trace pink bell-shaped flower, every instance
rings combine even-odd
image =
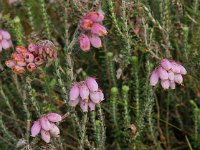
[[[88,77],[86,80],[87,87],[88,87],[90,91],[94,92],[98,90],[98,84],[94,78],[92,77]]]
[[[53,123],[51,123],[52,126],[50,130],[50,135],[52,135],[54,137],[59,137],[60,131],[60,129]]]
[[[79,41],[81,50],[85,51],[85,52],[89,51],[90,47],[90,41],[87,35],[83,34],[79,37]]]
[[[33,137],[37,136],[40,132],[41,128],[40,122],[39,121],[35,121],[33,124],[33,126],[31,128],[31,136]]]
[[[159,77],[157,70],[154,70],[151,75],[150,80],[150,85],[154,86],[158,83]]]
[[[48,131],[51,129],[51,125],[48,119],[46,118],[48,117],[42,116],[44,117],[40,118],[40,123],[41,125],[43,130]]]
[[[170,81],[168,80],[161,80],[161,87],[162,85],[163,89],[167,90],[165,89],[169,89],[170,83]]]
[[[41,132],[41,136],[42,140],[46,142],[47,143],[51,142],[50,141],[50,135],[49,131],[46,131],[42,129]]]
[[[161,64],[162,67],[166,70],[170,70],[171,68],[171,64],[169,60],[165,59],[163,59],[160,64]]]
[[[167,71],[160,66],[158,69],[158,73],[161,80],[167,80],[168,79],[168,75]]]
[[[91,32],[94,34],[98,34],[96,35],[103,36],[108,34],[108,33],[105,27],[103,26],[98,23],[94,23],[92,27],[91,28]]]
[[[68,104],[73,107],[75,107],[80,101],[80,97],[79,97],[75,100],[69,100]]]
[[[62,120],[62,116],[56,113],[48,113],[47,115],[47,119],[52,122],[56,122],[54,123],[59,122]]]
[[[93,47],[98,48],[102,47],[102,45],[100,37],[96,35],[92,34],[93,35],[89,36],[90,41]]]
[[[79,88],[80,90],[80,97],[84,100],[88,99],[89,95],[89,91],[88,87],[84,84],[82,84],[82,86],[81,84]]]
[[[74,84],[70,90],[69,95],[70,100],[76,100],[79,96],[79,89],[78,84]]]

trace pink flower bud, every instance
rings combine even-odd
[[[93,47],[98,48],[102,47],[101,38],[100,40],[99,36],[92,34],[89,38],[91,43]]]
[[[31,136],[33,137],[37,136],[40,132],[41,128],[40,122],[39,121],[35,121],[32,127],[31,128]]]
[[[94,111],[95,109],[95,103],[91,102],[90,101],[88,105],[91,111]]]
[[[48,131],[50,130],[51,126],[51,125],[48,119],[46,118],[48,117],[42,116],[44,117],[40,118],[40,123],[42,127],[43,130]]]
[[[70,90],[69,94],[70,100],[76,100],[79,96],[79,88],[77,84],[75,84],[75,86],[74,84]]]
[[[101,100],[101,96],[99,92],[97,91],[95,92],[90,92],[90,97],[91,101],[95,103],[99,103]]]
[[[68,104],[73,107],[75,107],[80,101],[80,97],[79,97],[75,100],[69,100]]]
[[[20,56],[22,54],[23,55],[28,52],[26,48],[22,46],[16,46],[16,50],[19,54],[20,52]]]
[[[26,66],[26,62],[24,60],[22,61],[17,61],[17,65],[22,67]]]
[[[28,51],[32,53],[33,53],[35,54],[33,55],[38,54],[38,49],[40,48],[36,45],[32,43],[31,42],[28,46]]]
[[[165,89],[169,89],[170,83],[170,81],[168,80],[161,80],[161,87],[162,85],[163,89],[167,90]]]
[[[157,70],[154,70],[151,75],[150,80],[150,85],[153,86],[154,86],[158,83],[159,77]]]
[[[83,112],[87,112],[88,110],[88,103],[83,100],[80,101],[80,106]]]
[[[0,33],[1,34],[3,39],[7,40],[11,39],[11,37],[9,33],[10,32],[4,31],[6,30],[1,30]]]
[[[167,71],[160,66],[158,69],[158,73],[161,80],[167,80],[168,79],[168,75]]]
[[[36,69],[37,68],[35,64],[36,63],[29,63],[27,66],[28,71],[32,71]]]
[[[87,19],[82,19],[80,23],[80,25],[81,29],[86,30],[90,30],[93,24],[93,22],[91,20]]]
[[[60,122],[62,119],[61,115],[60,115],[56,113],[48,113],[47,115],[47,119],[52,122]]]
[[[108,33],[106,29],[106,28],[98,23],[94,23],[91,29],[92,33],[96,34],[100,36],[108,35],[106,34]]]
[[[30,53],[26,53],[24,54],[25,60],[27,63],[32,63],[34,60],[34,55]]]
[[[25,71],[24,67],[18,66],[17,65],[13,67],[12,70],[15,74],[21,74],[25,72]]]
[[[180,74],[185,75],[187,74],[187,72],[185,68],[181,65],[179,65],[180,70]]]
[[[44,60],[40,57],[39,56],[35,58],[34,61],[37,66],[38,64],[38,66],[43,64],[44,62]]]
[[[7,67],[12,68],[16,65],[14,60],[7,60],[5,63]]]
[[[175,82],[179,84],[182,84],[183,80],[182,75],[180,74],[175,74],[174,79]]]
[[[0,42],[0,53],[2,50],[2,46]]]
[[[79,93],[80,91],[80,96],[83,100],[87,100],[89,96],[89,91],[88,87],[84,84],[83,84],[78,88],[80,89]]]
[[[47,143],[51,142],[50,141],[50,135],[49,131],[41,130],[41,136],[42,140],[46,142]]]
[[[54,137],[59,137],[60,131],[60,129],[53,123],[51,123],[52,127],[51,125],[50,134]]]
[[[169,71],[168,74],[169,80],[174,80],[174,73],[171,71]]]
[[[170,81],[170,87],[171,89],[175,89],[175,85],[176,86],[174,81]]]
[[[102,11],[98,11],[100,12],[90,12],[87,14],[86,14],[85,18],[89,19],[94,22],[99,22],[103,21],[104,17],[104,15]]]
[[[166,70],[170,70],[171,68],[171,63],[168,61],[170,60],[164,59],[161,61],[161,66]]]
[[[1,42],[2,48],[6,50],[10,48],[11,46],[9,42],[6,40],[4,38]]]
[[[88,77],[86,80],[87,87],[88,87],[90,91],[94,91],[92,92],[98,91],[98,84],[94,78],[92,77]]]
[[[90,41],[87,35],[83,34],[79,37],[79,41],[81,50],[85,51],[85,52],[89,51],[90,47]]]
[[[171,63],[172,67],[172,71],[175,73],[179,73],[178,74],[180,73],[180,68],[178,64],[174,61],[172,62]]]

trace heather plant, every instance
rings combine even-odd
[[[51,150],[88,150],[104,150],[108,149],[125,150],[137,150],[150,149],[161,150],[180,149],[199,150],[200,146],[200,55],[199,47],[200,37],[200,25],[199,8],[200,4],[198,0],[115,0],[9,0],[0,0],[0,127],[0,149],[5,150],[25,149],[36,150],[44,149]]]

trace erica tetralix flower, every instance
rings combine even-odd
[[[47,143],[49,143],[52,135],[52,137],[59,137],[60,131],[60,130],[56,125],[55,123],[61,122],[62,118],[59,114],[55,113],[49,113],[45,115],[44,115],[36,121],[33,124],[31,128],[31,136],[34,137],[36,137],[40,132],[42,140],[46,142]]]
[[[182,84],[183,82],[183,75],[186,75],[187,73],[186,69],[180,64],[174,61],[171,61],[167,59],[163,59],[160,63],[158,67],[152,72],[150,79],[150,85],[155,86],[158,82],[160,78],[160,80],[162,88],[166,90],[167,89],[172,88],[170,89],[175,89],[176,85],[176,83],[178,84]]]
[[[5,49],[6,50],[12,47],[12,44],[11,37],[8,31],[2,30],[0,30],[0,52],[3,50],[1,49]]]
[[[7,67],[11,68],[14,73],[19,74],[25,73],[26,69],[27,70],[30,72],[34,71],[35,70],[40,66],[46,62],[51,61],[57,58],[57,54],[56,49],[52,42],[47,40],[43,41],[41,41],[35,44],[31,43],[29,44],[28,49],[26,47],[22,46],[16,46],[16,51],[12,53],[11,57],[12,59],[6,61],[5,63]]]
[[[79,82],[72,85],[69,95],[69,100],[68,104],[71,106],[75,107],[76,105],[80,104],[80,106],[83,112],[87,112],[89,107],[91,111],[95,110],[95,105],[99,103],[104,100],[104,95],[101,89],[100,90],[97,82],[95,78],[91,77],[86,77],[88,78],[84,81]]]
[[[107,35],[107,31],[106,29],[101,23],[104,19],[104,15],[102,11],[94,12],[94,11],[92,12],[88,12],[85,16],[84,15],[80,21],[80,27],[81,33],[79,38],[79,42],[81,50],[86,52],[90,50],[90,43],[93,47],[98,48],[102,47],[100,36],[104,36]]]

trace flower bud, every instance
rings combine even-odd
[[[75,86],[74,84],[70,90],[69,94],[70,100],[76,100],[79,96],[79,88],[77,84],[75,84]]]
[[[179,65],[180,70],[180,74],[185,75],[187,74],[187,72],[185,68],[181,65]]]
[[[169,80],[161,80],[161,87],[162,85],[163,89],[167,90],[165,89],[169,89],[170,84]]]
[[[36,67],[35,63],[30,63],[26,66],[28,70],[28,71],[32,71],[36,69]]]
[[[175,82],[179,84],[182,84],[183,80],[182,75],[180,74],[175,74],[174,79]]]
[[[24,54],[28,52],[28,51],[25,47],[21,46],[16,46],[16,50],[18,53],[23,55]]]
[[[176,86],[174,81],[170,81],[170,87],[171,89],[175,89],[175,85]]]
[[[4,38],[1,42],[2,48],[6,50],[10,48],[11,46],[9,42],[6,40]]]
[[[30,53],[26,53],[24,54],[25,60],[27,63],[32,63],[34,60],[34,55]]]
[[[167,80],[168,79],[168,75],[167,71],[160,66],[158,69],[158,73],[161,80]]]
[[[12,68],[16,65],[14,60],[7,60],[5,63],[7,67]]]
[[[87,14],[86,14],[85,18],[86,18],[94,22],[99,22],[103,21],[104,17],[104,15],[102,11],[97,11],[99,12],[90,12]]]
[[[179,75],[180,71],[180,68],[178,64],[174,61],[170,63],[172,64],[172,70],[174,73],[178,73]]]
[[[94,111],[95,109],[95,103],[94,103],[90,101],[88,104],[89,107],[91,111]]]
[[[4,31],[6,30],[1,30],[0,32],[0,36],[1,35],[3,39],[7,40],[11,39],[11,37],[9,33],[10,32]]]
[[[87,112],[88,110],[88,103],[83,100],[80,101],[80,106],[83,112]]]
[[[60,131],[60,129],[53,123],[51,123],[52,127],[51,125],[50,134],[54,137],[59,137]]]
[[[84,100],[88,99],[89,95],[89,91],[88,87],[84,84],[83,84],[79,87],[80,91],[80,97]]]
[[[171,68],[171,63],[168,61],[170,60],[164,59],[161,61],[161,66],[166,70],[170,70]]]
[[[37,66],[38,64],[38,66],[43,64],[44,62],[44,60],[40,57],[39,56],[35,58],[34,61]]]
[[[94,92],[98,90],[98,84],[94,78],[92,77],[88,77],[86,80],[87,87],[88,87],[90,91]]]
[[[87,19],[83,19],[80,21],[80,25],[81,29],[86,30],[90,30],[93,24],[93,22],[91,20]]]
[[[73,107],[75,107],[80,101],[80,97],[79,97],[75,100],[69,100],[68,104]]]
[[[89,36],[90,41],[93,47],[98,48],[102,47],[101,38],[100,40],[99,36],[92,34],[93,35]]]
[[[41,128],[40,122],[39,121],[35,121],[32,127],[31,128],[31,136],[33,137],[37,136],[40,132]]]
[[[168,74],[169,80],[174,80],[174,73],[171,71],[169,71]]]
[[[41,136],[42,140],[46,142],[47,143],[51,142],[50,141],[50,135],[49,131],[41,130]]]
[[[90,92],[90,97],[91,101],[95,103],[99,103],[101,100],[101,96],[99,92],[97,91],[95,92]]]
[[[47,115],[47,119],[52,122],[60,122],[62,119],[61,115],[60,115],[56,113],[48,113]]]
[[[12,70],[15,74],[21,74],[25,72],[25,71],[24,67],[18,66],[17,65],[13,67]]]
[[[79,41],[81,50],[85,51],[85,52],[89,51],[90,47],[90,41],[87,35],[83,34],[79,37]]]
[[[48,131],[50,130],[51,126],[51,125],[48,119],[46,119],[48,118],[44,116],[40,119],[40,123],[43,130]]]
[[[159,77],[157,70],[154,70],[151,75],[150,80],[150,85],[153,86],[154,86],[158,83]]]
[[[108,35],[106,34],[108,33],[106,29],[106,28],[98,23],[94,23],[91,29],[91,32],[100,36]]]

